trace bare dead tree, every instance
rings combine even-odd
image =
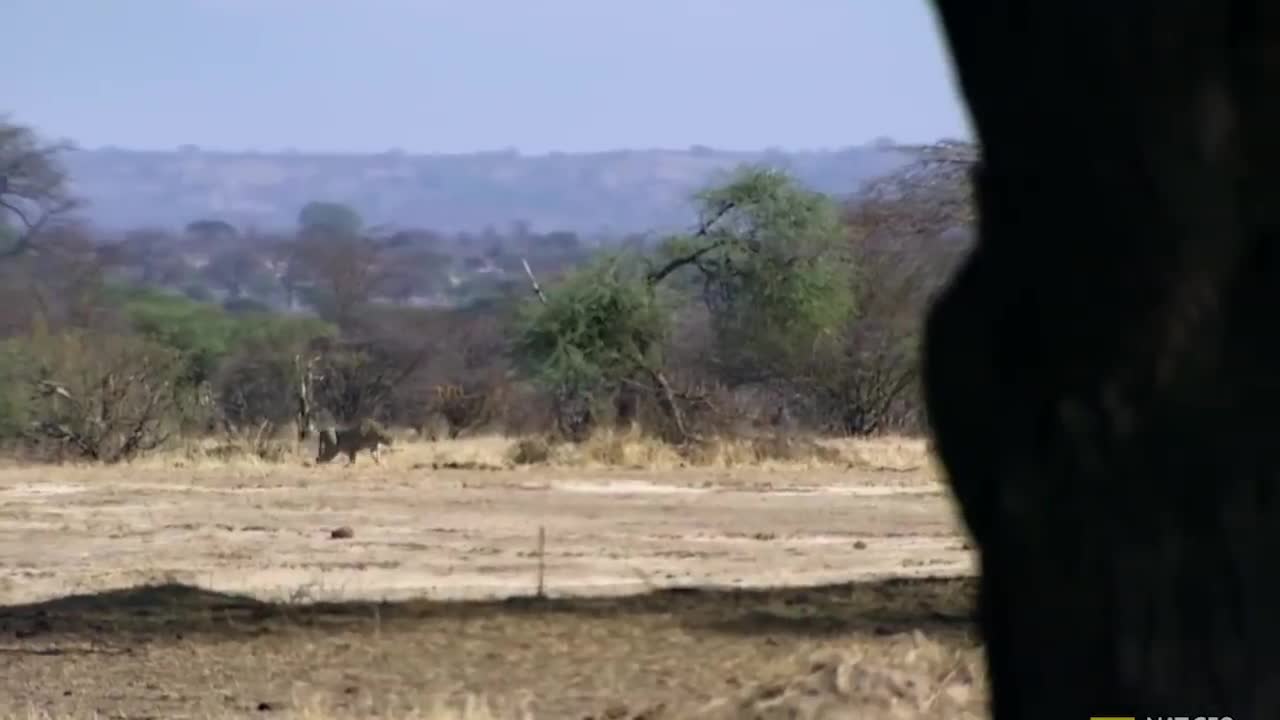
[[[298,266],[310,280],[327,292],[332,308],[332,316],[339,326],[345,326],[356,320],[358,308],[368,303],[385,279],[386,275],[381,256],[381,244],[369,237],[321,226],[303,230],[295,247]]]
[[[293,358],[294,381],[296,389],[294,397],[296,403],[295,420],[297,427],[297,440],[302,441],[307,440],[314,426],[314,414],[313,389],[317,373],[316,369],[319,359],[318,355],[298,353]]]
[[[1280,575],[1272,564],[1280,541],[1279,466],[1273,443],[1280,434],[1280,341],[1272,317],[1280,294],[1280,135],[1280,65],[1272,60],[1280,43],[1280,14],[1274,4],[1255,0],[1147,3],[935,0],[983,152],[975,174],[980,234],[976,248],[928,316],[924,385],[936,446],[981,555],[980,620],[989,667],[995,719],[1175,715],[1262,718],[1280,717]],[[1044,149],[1051,142],[1056,162],[1047,167]]]
[[[18,256],[30,250],[41,233],[78,206],[78,201],[70,194],[67,176],[58,158],[59,153],[71,149],[69,143],[45,143],[28,127],[11,123],[0,115],[0,224],[9,221],[17,232],[8,247],[0,248],[0,259]]]
[[[853,274],[856,315],[848,321],[837,357],[819,359],[825,369],[814,372],[813,387],[804,390],[818,402],[821,422],[832,430],[854,434],[868,434],[884,431],[920,428],[919,350],[922,314],[969,249],[974,228],[972,184],[969,175],[976,160],[976,149],[968,143],[943,142],[931,145],[896,148],[912,158],[904,165],[872,182],[846,206],[845,221],[849,231],[849,258]]]

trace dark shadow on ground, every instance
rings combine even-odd
[[[514,599],[483,601],[448,601],[273,603],[176,584],[154,585],[99,593],[69,596],[45,602],[0,608],[0,640],[46,640],[75,638],[104,642],[168,640],[194,635],[212,635],[229,640],[300,628],[368,629],[393,630],[397,624],[426,621],[478,619],[495,616],[567,614],[588,617],[662,614],[693,629],[734,634],[797,634],[813,636],[857,632],[887,634],[917,630],[932,634],[969,634],[973,629],[972,610],[976,581],[972,578],[902,579],[836,585],[755,590],[682,588],[659,590],[641,595],[617,598]]]
[[[900,579],[804,588],[791,588],[757,592],[728,592],[706,597],[701,608],[691,608],[689,621],[702,627],[728,633],[749,634],[790,634],[817,636],[865,632],[888,634],[920,630],[928,634],[968,632],[974,627],[973,611],[977,580],[970,578],[943,579]]]

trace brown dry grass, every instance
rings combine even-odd
[[[5,643],[6,667],[0,704],[7,717],[281,717],[327,720],[334,718],[621,718],[731,720],[742,718],[984,718],[984,684],[979,652],[967,623],[973,584],[967,580],[913,581],[752,592],[665,592],[627,598],[512,602],[274,605],[174,585],[69,599],[4,610],[0,622],[15,641]]]
[[[936,470],[926,439],[893,435],[851,439],[811,438],[803,436],[768,436],[752,438],[716,437],[681,449],[639,432],[600,431],[581,444],[553,443],[541,437],[510,438],[497,434],[450,440],[426,441],[409,432],[398,433],[395,446],[383,452],[388,468],[511,469],[525,465],[590,469],[621,468],[655,470],[678,470],[684,468],[741,468],[794,470],[809,467],[838,467],[895,472]],[[133,465],[176,467],[269,466],[281,463],[304,464],[314,460],[314,442],[301,444],[288,440],[274,439],[257,444],[237,439],[193,439],[135,461]],[[373,462],[363,454],[357,462]]]

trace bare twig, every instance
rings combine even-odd
[[[537,553],[538,562],[536,591],[535,596],[540,599],[545,599],[545,543],[546,539],[545,526],[539,526]]]
[[[531,282],[533,291],[539,299],[542,304],[546,305],[548,302],[547,298],[532,271],[527,259],[522,258],[521,261],[526,274]]]

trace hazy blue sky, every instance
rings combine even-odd
[[[706,145],[728,148],[809,148],[847,146],[884,136],[910,142],[969,133],[934,20],[925,0],[309,0],[5,0],[5,62],[12,69],[0,76],[0,111],[49,135],[70,138],[87,147],[171,148],[188,142],[212,149],[375,151],[396,147],[415,152],[455,152],[512,147],[528,152]]]

